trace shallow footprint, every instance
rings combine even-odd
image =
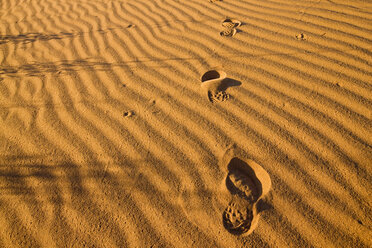
[[[220,36],[225,37],[231,37],[235,35],[237,31],[235,28],[228,28],[220,32]]]
[[[229,29],[236,28],[240,26],[241,26],[241,22],[239,20],[235,19],[232,19],[228,18],[222,21],[222,26]]]
[[[257,225],[259,216],[258,214],[256,205],[261,198],[268,193],[271,187],[271,181],[267,172],[258,164],[251,160],[244,160],[237,157],[233,157],[228,164],[228,174],[226,178],[226,186],[232,196],[232,199],[223,213],[223,224],[226,230],[235,235],[249,234],[254,230]]]

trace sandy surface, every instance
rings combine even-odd
[[[372,2],[367,0],[132,0],[1,0],[0,8],[0,247],[372,247],[372,186]]]

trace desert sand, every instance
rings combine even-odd
[[[328,247],[372,247],[372,1],[366,0],[80,0],[1,0],[0,5],[0,247]]]

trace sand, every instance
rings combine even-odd
[[[0,247],[372,247],[372,242],[372,172],[372,2],[366,0],[112,0],[2,0],[0,8]]]

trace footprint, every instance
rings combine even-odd
[[[247,232],[250,229],[253,218],[253,204],[248,204],[243,200],[237,197],[234,197],[233,202],[232,200],[225,210],[223,214],[223,223],[225,228],[231,233],[236,235],[240,235]]]
[[[249,234],[253,232],[258,223],[259,215],[257,208],[257,204],[261,198],[265,196],[269,191],[271,187],[271,181],[267,172],[258,164],[251,160],[247,160],[233,157],[228,164],[228,174],[226,178],[226,186],[228,190],[232,195],[232,199],[226,208],[223,213],[223,224],[226,230],[235,235]]]
[[[239,20],[235,19],[232,19],[228,18],[222,21],[222,26],[229,29],[236,28],[240,26],[241,26],[241,22]]]
[[[229,94],[223,91],[219,91],[221,92],[218,92],[214,94],[213,94],[210,92],[208,92],[208,97],[209,101],[213,103],[216,102],[222,102],[228,100],[230,98]]]
[[[231,37],[235,35],[237,31],[235,28],[228,28],[220,32],[220,36],[225,37]]]
[[[210,70],[203,74],[201,78],[201,87],[203,91],[205,91],[210,102],[218,102],[227,100],[229,98],[227,93],[225,92],[226,86],[224,85],[224,81],[226,78],[226,74],[224,71],[220,70]]]

